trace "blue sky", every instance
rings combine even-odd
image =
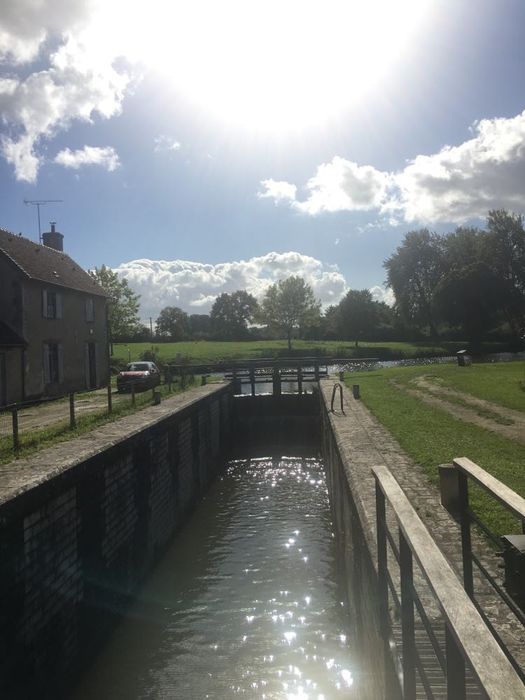
[[[156,315],[161,307],[173,303],[192,313],[207,312],[217,293],[243,288],[260,296],[269,283],[289,274],[303,274],[326,305],[337,302],[348,288],[372,288],[380,299],[384,280],[383,260],[393,252],[407,231],[424,226],[445,232],[466,221],[481,224],[488,208],[504,207],[520,213],[525,209],[525,51],[521,35],[525,22],[525,3],[519,0],[422,0],[359,2],[280,0],[173,3],[153,0],[146,10],[123,0],[81,2],[4,0],[0,26],[0,110],[2,114],[0,153],[0,226],[36,238],[36,210],[23,204],[24,199],[63,199],[61,204],[42,207],[42,221],[57,220],[68,253],[85,267],[111,265],[142,295],[142,316]]]

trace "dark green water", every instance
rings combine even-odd
[[[287,700],[321,700],[356,697],[351,653],[347,639],[347,625],[336,582],[335,553],[327,491],[321,462],[317,459],[285,458],[232,461],[218,479],[147,583],[126,620],[121,623],[73,695],[76,700],[98,698],[176,698],[185,699],[280,698]]]

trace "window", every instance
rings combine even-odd
[[[43,344],[43,367],[44,383],[46,384],[63,382],[63,351],[61,343],[51,343],[53,342]]]
[[[62,319],[62,293],[57,291],[44,289],[42,290],[43,310],[43,317],[51,319]]]
[[[87,322],[93,322],[94,320],[95,313],[94,312],[94,302],[93,298],[87,298],[85,301],[85,318]]]

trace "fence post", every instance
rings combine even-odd
[[[132,382],[131,387],[131,392],[132,406],[134,406],[136,405],[135,392],[135,387]]]
[[[275,365],[273,369],[272,384],[273,382],[273,396],[281,395],[281,377],[279,367],[278,365]]]
[[[107,387],[107,397],[108,409],[108,413],[112,413],[112,397],[111,382],[111,378]]]
[[[12,425],[13,445],[13,449],[16,453],[20,449],[19,439],[19,435],[18,414],[18,410],[16,407],[12,409]]]
[[[203,386],[207,384],[207,377],[206,375],[202,375],[201,378],[201,386]]]
[[[415,670],[416,660],[413,593],[413,568],[412,553],[403,533],[399,529],[399,541],[401,597],[402,642],[403,654],[402,664],[403,670],[403,700],[412,700],[416,699],[416,681]]]
[[[72,392],[70,393],[69,394],[69,413],[70,421],[69,419],[70,426],[70,430],[71,430],[75,429],[76,425],[75,408],[74,393]]]
[[[250,366],[249,371],[249,376],[251,388],[251,395],[255,397],[255,370],[253,366]]]
[[[469,505],[468,482],[467,477],[463,472],[459,471],[458,476],[458,497],[459,519],[461,532],[462,552],[463,574],[464,589],[470,598],[474,599],[473,573],[472,558],[471,529],[469,509]]]
[[[316,382],[319,382],[320,377],[319,370],[319,361],[317,360],[315,360],[314,367],[314,377]]]
[[[446,661],[447,698],[452,698],[455,700],[466,700],[465,670],[465,664],[464,659],[449,628],[449,624],[445,623]]]
[[[302,378],[303,380],[302,371],[302,367],[300,364],[297,369],[297,370],[298,392],[300,396],[302,393]]]

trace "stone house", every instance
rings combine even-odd
[[[59,396],[70,392],[96,388],[106,385],[109,378],[108,338],[105,291],[79,265],[63,252],[63,237],[52,224],[51,231],[44,233],[42,245],[0,228],[0,406],[45,397]]]

